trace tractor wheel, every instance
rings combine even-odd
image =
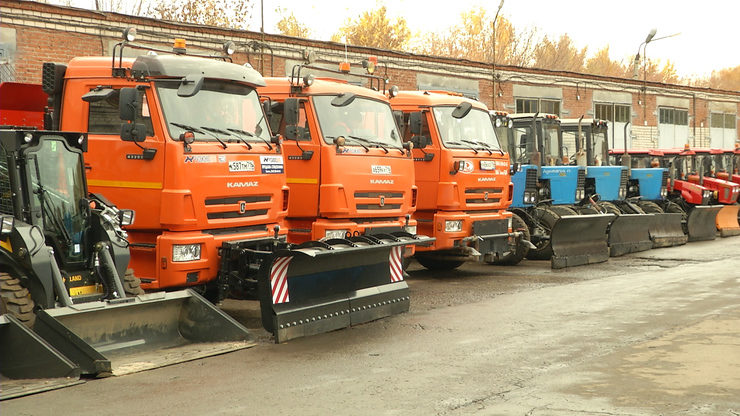
[[[570,215],[578,215],[573,209],[562,206],[552,206],[548,207],[536,207],[533,216],[539,220],[541,226],[546,229],[549,233],[552,229],[554,225],[561,216]],[[528,259],[535,260],[547,260],[551,258],[552,254],[552,249],[549,238],[548,240],[542,240],[535,243],[536,248],[529,250],[526,256]]]
[[[139,278],[134,275],[133,269],[127,269],[124,275],[124,291],[127,296],[134,296],[141,295],[145,293],[141,286],[141,282]]]
[[[597,204],[601,207],[602,211],[604,211],[607,213],[611,213],[616,215],[620,215],[622,213],[620,209],[614,204],[608,201],[599,201]]]
[[[641,209],[646,213],[648,214],[655,213],[664,213],[664,212],[660,207],[659,205],[653,202],[649,201],[640,201],[638,204]]]
[[[489,263],[489,264],[506,265],[515,265],[525,258],[529,250],[529,246],[522,244],[518,244],[514,251],[510,252],[500,259]],[[521,232],[524,240],[530,241],[530,233],[527,225],[522,218],[515,214],[512,214],[512,231]]]
[[[33,327],[35,320],[34,308],[35,304],[26,288],[22,286],[20,280],[13,277],[8,273],[0,272],[0,313],[4,314],[6,313],[11,314],[20,321],[29,327]]]
[[[682,214],[682,226],[684,234],[688,236],[688,226],[687,222],[688,214],[680,205],[674,202],[668,201],[665,206],[665,213],[678,213]]]
[[[588,207],[584,206],[583,207],[579,207],[575,209],[578,214],[583,215],[600,214],[602,213],[598,211],[592,207]]]
[[[465,262],[462,260],[446,260],[434,258],[434,255],[426,255],[416,254],[415,258],[421,265],[430,270],[439,271],[452,270],[462,265]]]

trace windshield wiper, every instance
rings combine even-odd
[[[248,147],[248,151],[252,149],[252,145],[249,142],[244,139],[244,136],[249,137],[254,137],[254,135],[246,131],[241,130],[232,128],[228,128],[227,130],[238,135],[239,140]]]
[[[372,146],[376,146],[382,148],[385,152],[386,154],[389,153],[388,149],[380,142],[370,139],[357,136],[350,135],[346,136],[349,137],[353,139],[362,141],[371,145]]]
[[[195,127],[188,125],[180,123],[174,122],[170,122],[171,125],[175,126],[187,131],[191,131],[196,133],[205,134],[201,130]]]
[[[446,141],[445,144],[448,145],[459,145],[464,146],[474,151],[475,154],[478,154],[478,150],[473,146],[470,146],[469,143],[454,141]]]
[[[325,136],[325,139],[331,139],[335,141],[339,137],[344,137],[346,140],[347,138],[351,139],[365,149],[366,153],[370,150],[365,144],[363,144],[364,139],[356,137],[357,136],[346,136],[342,135],[340,136]]]
[[[232,135],[227,131],[216,128],[205,126],[201,126],[201,128],[207,132],[214,138],[222,145],[223,149],[227,149],[227,144],[223,140],[219,138],[216,134],[223,134],[228,136]]]

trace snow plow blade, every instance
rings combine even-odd
[[[608,260],[609,254],[609,249],[607,241],[607,230],[610,223],[614,218],[615,214],[590,214],[588,215],[568,215],[560,217],[553,227],[550,236],[553,253],[551,259],[551,268],[556,269],[574,266],[604,262]]]
[[[374,320],[408,311],[410,302],[408,286],[404,280],[403,263],[403,246],[432,243],[433,239],[399,232],[392,234],[377,234],[310,242],[283,250],[277,250],[263,261],[258,277],[263,327],[274,334],[276,344],[292,339],[331,331]]]
[[[715,239],[717,230],[716,225],[716,217],[718,213],[723,207],[723,205],[711,205],[707,206],[695,206],[690,209],[688,213],[687,223],[688,237],[688,241],[694,241],[711,240]]]
[[[175,292],[160,292],[112,301],[86,303],[70,306],[38,311],[34,331],[81,368],[83,374],[99,377],[127,374],[224,353],[253,346],[252,338],[247,329],[192,290],[183,290]]]
[[[612,222],[609,227],[608,235],[609,255],[613,257],[621,256],[630,253],[650,250],[653,246],[653,241],[651,240],[649,230],[654,220],[653,214],[619,214]]]
[[[738,212],[740,208],[740,205],[735,204],[731,205],[724,205],[717,214],[716,219],[716,227],[719,231],[721,237],[726,237],[740,235],[740,225],[738,222]]]
[[[0,348],[2,355],[0,362],[0,400],[4,400],[81,383],[80,376],[80,368],[56,350],[31,330],[11,315],[1,315],[0,320]]]
[[[686,244],[688,240],[688,236],[684,234],[682,222],[683,213],[653,213],[654,217],[649,229],[650,237],[653,243],[653,248],[668,247],[682,245]]]

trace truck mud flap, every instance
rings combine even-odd
[[[716,217],[718,213],[724,206],[722,205],[712,205],[708,206],[695,206],[690,209],[688,213],[687,223],[688,237],[688,241],[696,241],[711,240],[715,239],[717,230],[716,225]]]
[[[93,302],[70,306],[38,311],[33,330],[73,362],[79,366],[83,374],[99,377],[127,374],[220,354],[253,346],[254,342],[248,330],[191,289],[174,292],[159,292],[107,302]]]
[[[562,216],[555,222],[550,235],[552,249],[551,268],[556,269],[574,266],[604,262],[609,259],[609,248],[607,242],[607,230],[610,223],[614,218],[615,214],[590,214],[588,215],[570,215]]]
[[[64,356],[31,330],[11,315],[2,315],[0,319],[0,350],[2,354],[0,361],[0,376],[2,384],[0,388],[0,400],[8,399],[78,384],[83,382],[80,378],[80,368]]]
[[[409,310],[410,299],[408,286],[404,279],[403,264],[403,246],[432,243],[433,239],[400,232],[392,234],[378,234],[310,242],[284,250],[277,250],[262,263],[258,277],[263,327],[274,334],[276,343],[335,330],[405,312]]]
[[[654,217],[650,225],[649,233],[653,244],[653,248],[676,246],[686,244],[688,240],[688,236],[684,234],[682,222],[683,214],[679,213],[653,213]]]
[[[650,229],[651,225],[654,220],[653,214],[619,214],[611,223],[608,230],[608,235],[609,255],[612,257],[621,256],[630,253],[650,250],[653,246],[653,242],[650,237]]]
[[[716,219],[716,227],[719,232],[721,237],[726,237],[740,235],[740,225],[738,222],[738,212],[740,208],[740,205],[735,204],[731,205],[724,205],[717,214]]]

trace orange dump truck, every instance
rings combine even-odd
[[[89,133],[89,152],[86,159],[89,187],[120,206],[136,210],[137,222],[128,228],[131,244],[131,265],[147,289],[198,288],[213,302],[228,296],[260,299],[263,325],[280,341],[339,328],[409,310],[408,287],[394,267],[404,246],[415,239],[388,234],[369,239],[346,238],[322,241],[306,238],[300,246],[286,241],[285,217],[291,200],[286,180],[286,155],[279,136],[273,136],[255,88],[266,86],[263,77],[249,66],[237,65],[227,61],[187,55],[184,41],[176,40],[174,49],[143,54],[135,58],[123,58],[123,48],[150,49],[133,44],[131,37],[114,47],[114,57],[75,58],[66,65],[44,64],[43,87],[51,103],[47,121],[53,126]],[[226,43],[225,50],[233,51],[233,43]]]
[[[522,260],[511,255],[519,243],[527,244],[518,232],[512,232],[512,213],[507,211],[512,201],[512,186],[510,179],[508,154],[503,151],[496,137],[487,108],[484,104],[458,94],[441,91],[403,91],[391,99],[392,109],[402,112],[405,128],[404,141],[412,143],[418,191],[417,209],[414,215],[420,233],[434,236],[436,240],[433,246],[418,248],[415,258],[428,269],[452,269],[471,259],[492,263],[506,258],[511,264]]]

